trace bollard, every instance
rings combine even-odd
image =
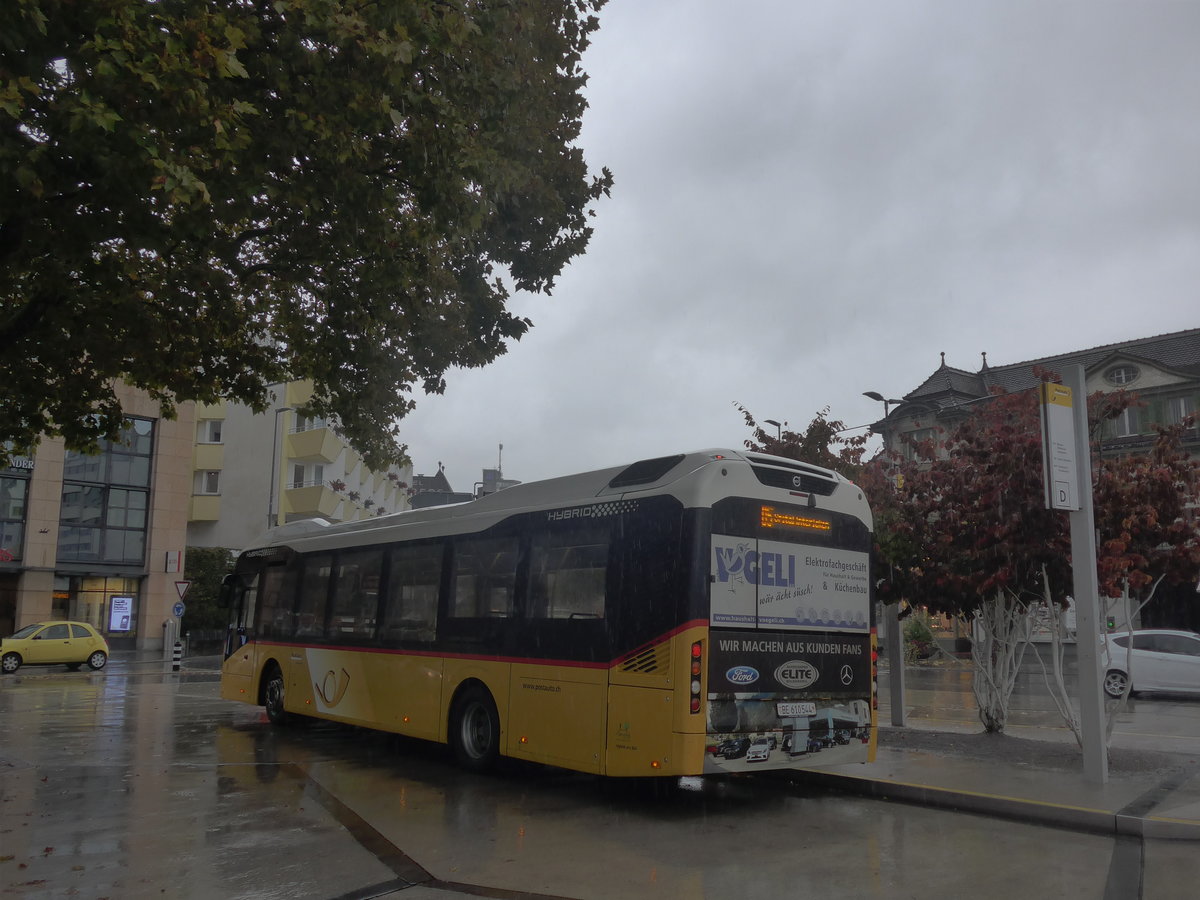
[[[182,644],[178,641],[174,642],[172,671],[179,671],[181,662],[182,652]]]

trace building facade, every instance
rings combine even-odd
[[[175,420],[162,419],[159,404],[137,389],[118,384],[116,393],[130,421],[118,441],[102,443],[100,454],[88,455],[66,450],[61,439],[43,439],[32,458],[18,458],[0,473],[0,633],[8,634],[26,624],[48,619],[70,619],[88,622],[104,633],[113,649],[161,648],[174,603],[178,602],[192,477],[191,449],[195,427],[190,403],[179,406]]]
[[[883,437],[884,449],[911,454],[913,443],[937,438],[949,431],[998,388],[1009,393],[1033,389],[1041,380],[1036,373],[1040,368],[1060,373],[1066,365],[1083,365],[1088,394],[1124,389],[1136,394],[1142,403],[1125,411],[1121,417],[1107,423],[1101,437],[1103,453],[1135,453],[1144,451],[1153,441],[1156,425],[1175,425],[1200,412],[1200,328],[993,367],[983,353],[981,369],[974,372],[946,365],[944,352],[939,367],[918,386],[898,400],[889,400],[885,418],[873,424],[871,429]],[[1195,423],[1184,438],[1193,455],[1200,455],[1200,428]]]
[[[351,521],[408,509],[410,505],[411,467],[393,467],[380,473],[369,468],[329,422],[300,412],[313,395],[311,381],[272,385],[272,408],[262,414],[236,402],[196,405],[187,532],[188,546],[241,549],[271,527],[300,519],[323,518],[332,522]]]

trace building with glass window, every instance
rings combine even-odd
[[[0,471],[0,633],[7,634],[26,624],[47,619],[70,619],[88,622],[103,633],[114,649],[161,647],[172,606],[178,601],[186,534],[194,422],[191,404],[180,405],[176,420],[163,420],[158,403],[137,390],[120,384],[116,392],[130,421],[118,441],[104,442],[96,456],[67,451],[61,439],[43,439],[32,458],[15,458],[12,466]]]
[[[368,467],[337,431],[336,424],[301,412],[312,395],[311,381],[274,385],[271,389],[271,409],[261,414],[240,403],[197,404],[187,532],[188,546],[240,549],[258,537],[266,528],[301,519],[323,518],[331,522],[354,521],[410,508],[411,467],[393,467],[380,473]]]

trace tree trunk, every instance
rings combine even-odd
[[[1065,685],[1064,668],[1064,608],[1051,599],[1048,573],[1043,565],[1042,570],[1043,592],[1043,603],[1047,610],[1047,617],[1052,641],[1051,648],[1053,682],[1036,647],[1034,651],[1041,665],[1049,693],[1069,729],[1071,730],[1079,746],[1083,747],[1082,730],[1080,717]]]
[[[979,638],[972,643],[972,660],[974,668],[973,690],[978,706],[980,719],[987,733],[1002,733],[1007,720],[1009,703],[1022,658],[1032,630],[1032,609],[1015,595],[998,589],[994,598],[981,604],[975,618]]]

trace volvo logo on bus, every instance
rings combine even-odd
[[[819,678],[819,673],[814,666],[804,660],[791,660],[780,665],[775,672],[775,678],[778,682],[786,687],[794,689],[802,689],[810,686]]]
[[[729,682],[736,685],[748,685],[756,682],[759,678],[759,671],[752,667],[743,665],[733,667],[727,671],[726,677]]]
[[[794,487],[799,488],[802,486],[803,481],[801,475],[794,475],[792,480]]]

